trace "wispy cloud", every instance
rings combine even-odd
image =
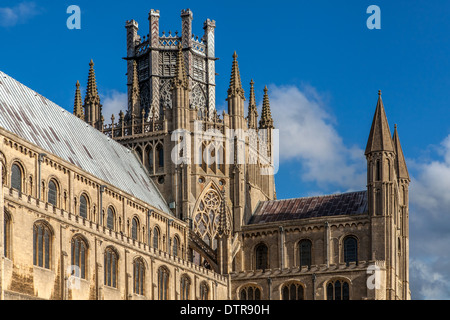
[[[0,7],[0,27],[11,27],[16,25],[25,23],[31,18],[41,13],[41,9],[37,7],[37,5],[33,2],[22,2],[13,7]]]
[[[125,114],[128,107],[127,93],[122,93],[116,90],[110,90],[106,95],[102,95],[101,98],[103,107],[102,112],[104,118],[105,124],[112,122],[111,121],[111,116],[114,114],[117,123],[121,109]]]
[[[299,173],[303,180],[314,182],[321,186],[338,188],[344,191],[364,189],[366,182],[366,163],[363,150],[356,146],[347,146],[334,127],[334,120],[331,114],[327,111],[322,97],[311,87],[299,88],[295,86],[273,86],[269,88],[270,101],[272,113],[276,127],[280,129],[280,161],[286,161],[293,160],[298,161],[301,167]]]

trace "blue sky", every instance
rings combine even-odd
[[[278,198],[288,198],[365,189],[365,165],[364,152],[377,99],[377,91],[381,90],[391,130],[396,122],[412,180],[411,184],[410,225],[411,287],[413,299],[450,299],[450,152],[449,92],[450,84],[450,26],[449,22],[450,2],[445,0],[423,1],[363,1],[242,1],[211,2],[201,1],[113,1],[17,1],[3,0],[0,4],[0,69],[68,110],[72,110],[76,80],[86,84],[90,58],[94,60],[99,90],[105,106],[115,106],[122,101],[126,90],[126,66],[123,58],[126,54],[125,20],[136,19],[139,23],[141,35],[148,35],[148,13],[151,8],[161,10],[160,30],[181,31],[180,9],[190,8],[194,14],[193,33],[202,37],[203,23],[208,17],[216,21],[217,88],[217,109],[224,109],[233,53],[237,51],[243,85],[248,95],[250,79],[254,79],[257,101],[261,104],[264,85],[268,86],[275,126],[280,129],[281,167],[276,177]],[[81,7],[81,30],[68,30],[66,8],[73,3]],[[374,4],[381,8],[381,30],[370,30],[366,27],[367,7]]]

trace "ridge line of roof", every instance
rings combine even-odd
[[[304,199],[322,198],[326,197],[339,196],[350,194],[353,194],[367,192],[367,190],[361,190],[359,191],[354,191],[341,193],[337,193],[326,195],[315,196],[303,197],[293,198],[281,199],[271,200],[261,201],[261,203],[272,202],[277,202],[293,200]]]

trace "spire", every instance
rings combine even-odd
[[[260,121],[259,126],[260,124],[260,129],[266,129],[270,128],[272,129],[274,128],[273,121],[271,113],[270,105],[267,86],[266,86],[264,90],[264,94],[262,112]]]
[[[75,97],[73,114],[77,117],[83,120],[84,120],[84,115],[82,101],[80,89],[80,84],[78,80],[77,81],[76,86],[76,90]]]
[[[87,89],[85,99],[85,104],[92,103],[99,103],[100,99],[98,94],[96,81],[95,77],[94,64],[92,59],[89,64],[90,68],[89,72]]]
[[[230,82],[230,86],[228,92],[228,96],[239,95],[244,101],[245,99],[244,90],[243,90],[241,81],[239,68],[237,60],[237,56],[236,52],[234,52],[233,57],[232,69]]]
[[[186,90],[188,87],[188,82],[185,68],[184,59],[181,42],[179,42],[178,45],[178,52],[176,64],[176,69],[174,83],[174,87],[178,87],[181,86],[185,88]]]
[[[400,142],[397,129],[397,125],[395,125],[394,133],[393,138],[393,142],[394,150],[396,154],[395,163],[395,168],[397,173],[397,177],[400,179],[406,179],[410,180],[404,156]]]
[[[248,125],[249,129],[257,129],[258,125],[257,126],[257,121],[258,115],[256,103],[254,88],[254,83],[253,78],[250,83],[250,96],[249,100],[248,121]]]
[[[379,95],[376,109],[366,149],[365,154],[366,156],[372,152],[383,151],[389,151],[394,152],[394,148],[392,142],[391,135],[385,111],[383,103],[381,96],[381,91],[377,94]]]

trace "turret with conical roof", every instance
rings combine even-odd
[[[379,91],[377,104],[367,144],[365,153],[367,161],[368,179],[369,211],[374,215],[388,215],[391,209],[390,203],[386,202],[388,197],[386,189],[394,180],[394,167],[395,153],[388,122],[386,115],[384,106],[381,95],[381,91]]]
[[[404,297],[408,295],[409,287],[407,273],[397,274],[394,261],[399,261],[403,268],[408,271],[408,248],[406,244],[408,240],[408,207],[407,202],[409,178],[396,127],[393,136],[391,135],[383,101],[381,97],[381,91],[379,91],[377,104],[365,152],[367,163],[368,210],[371,221],[371,245],[370,249],[372,253],[371,260],[381,260],[386,261],[387,282],[385,287],[389,289],[385,299],[395,299],[395,295],[400,295],[393,290],[398,284],[400,279]],[[396,244],[388,249],[386,243]]]

